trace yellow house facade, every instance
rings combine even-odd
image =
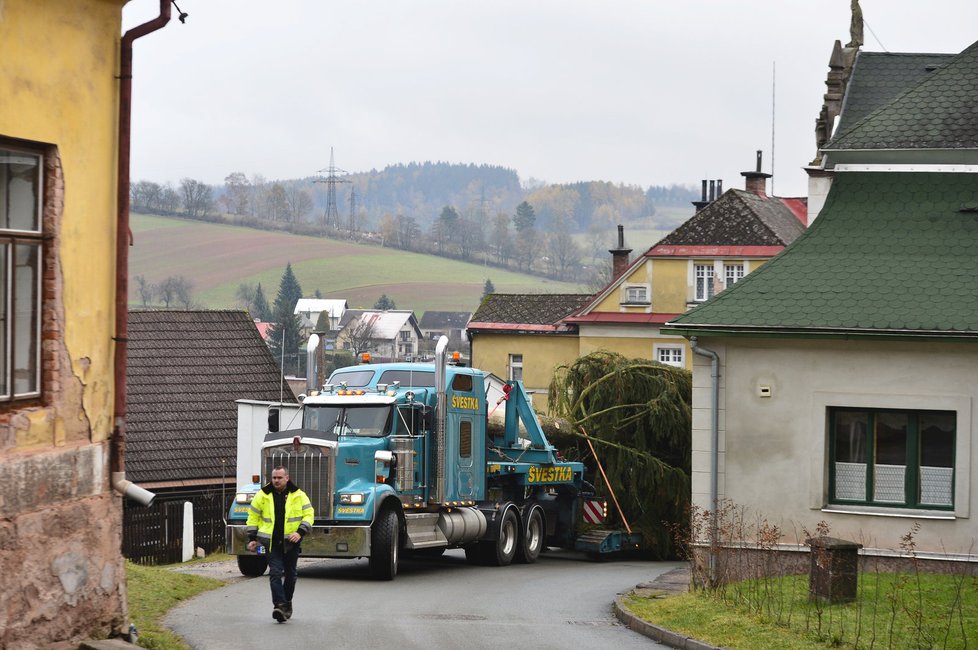
[[[715,200],[696,203],[700,209],[685,223],[630,263],[621,226],[616,250],[611,250],[616,278],[601,291],[591,296],[578,296],[579,305],[573,311],[565,296],[535,298],[534,304],[548,304],[554,309],[568,308],[561,314],[548,313],[549,323],[544,323],[539,311],[531,315],[524,309],[504,309],[486,302],[473,316],[468,329],[474,365],[509,379],[514,356],[521,361],[524,384],[534,395],[534,408],[546,411],[546,390],[557,367],[598,350],[610,350],[631,358],[643,358],[689,369],[693,368],[689,344],[683,337],[660,332],[663,325],[739,281],[780,252],[804,231],[807,217],[804,200],[768,196],[764,191],[765,173],[746,171],[748,190],[730,189]],[[506,299],[514,305],[522,301],[517,295]]]
[[[112,489],[110,444],[115,426],[115,384],[117,255],[120,40],[123,0],[6,0],[0,3],[0,286],[0,426],[0,474],[4,475],[1,571],[7,586],[0,594],[0,647],[48,647],[87,636],[104,637],[126,626],[124,561],[121,555],[121,503]]]

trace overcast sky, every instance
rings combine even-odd
[[[773,114],[775,193],[798,197],[808,192],[803,166],[814,157],[814,122],[821,105],[833,41],[849,42],[850,0],[344,0],[178,0],[189,16],[183,25],[174,17],[164,29],[137,40],[134,49],[132,179],[178,183],[184,176],[219,185],[231,171],[280,179],[307,177],[328,166],[332,146],[337,167],[352,173],[415,161],[490,164],[513,168],[523,181],[567,182],[601,180],[644,186],[722,179],[726,188],[744,186],[739,172],[753,168],[757,148],[764,151],[764,171],[771,172]],[[959,53],[978,38],[978,0],[861,0],[866,25],[864,51]],[[130,0],[123,13],[126,30],[158,14],[157,0]]]

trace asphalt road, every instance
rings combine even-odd
[[[368,578],[366,561],[301,559],[293,619],[281,625],[271,618],[271,603],[267,577],[238,580],[236,570],[224,563],[212,566],[198,565],[193,570],[231,579],[226,587],[206,593],[171,611],[164,622],[196,650],[262,650],[320,648],[448,649],[463,648],[527,648],[540,649],[613,648],[618,649],[664,647],[622,626],[614,617],[611,606],[615,596],[680,565],[675,564],[626,560],[594,562],[575,552],[548,551],[533,565],[486,567],[468,565],[461,551],[449,551],[441,559],[421,561],[403,560],[396,580],[382,583]]]

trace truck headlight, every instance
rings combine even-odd
[[[350,505],[360,505],[364,503],[365,495],[362,493],[346,493],[340,495],[339,504]]]
[[[235,502],[241,504],[250,503],[253,498],[253,494],[244,492],[240,492],[235,495]]]

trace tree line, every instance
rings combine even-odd
[[[435,163],[413,163],[343,177],[343,189],[351,188],[348,205],[335,205],[339,219],[326,220],[321,178],[275,181],[234,171],[225,178],[223,186],[211,186],[191,178],[181,179],[178,188],[144,180],[131,184],[131,206],[136,210],[342,239],[446,257],[596,286],[609,276],[607,250],[618,223],[655,220],[656,205],[688,204],[699,197],[693,186],[652,186],[648,188],[596,181],[567,184],[535,184],[523,188],[515,171],[500,167]],[[432,196],[454,199],[432,208]]]

